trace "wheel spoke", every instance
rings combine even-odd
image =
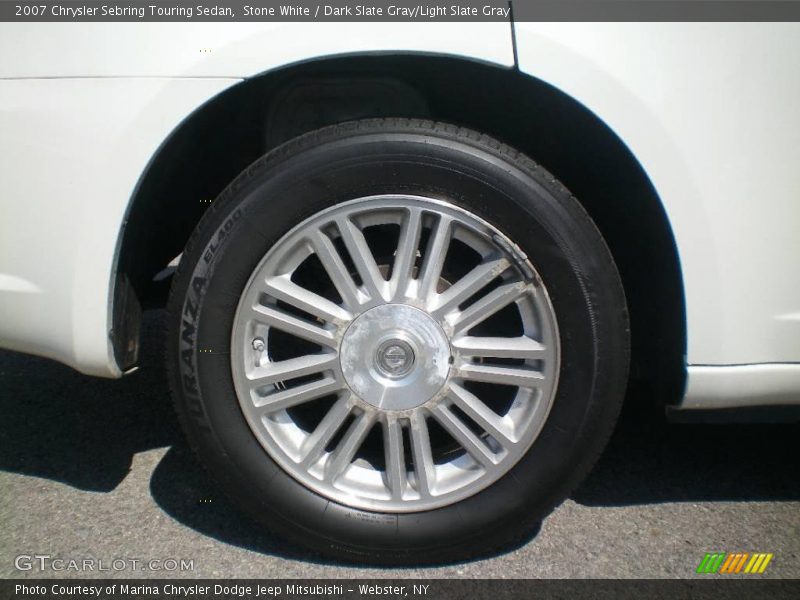
[[[501,258],[496,260],[483,263],[475,267],[435,299],[431,312],[435,317],[440,318],[452,311],[505,271],[511,264],[507,259]]]
[[[380,301],[386,298],[388,284],[382,275],[362,231],[348,218],[344,217],[337,220],[337,226],[343,241],[358,272],[363,282],[364,287],[372,300]]]
[[[252,312],[255,319],[279,330],[322,346],[335,348],[337,343],[334,332],[304,319],[296,317],[274,307],[259,304],[252,307]]]
[[[438,404],[432,413],[434,417],[464,449],[468,453],[477,461],[485,467],[488,467],[499,462],[499,457],[493,453],[469,427],[443,404]]]
[[[259,388],[271,384],[292,379],[303,376],[319,373],[334,368],[338,362],[336,354],[317,354],[315,355],[307,355],[281,361],[267,363],[256,368],[248,377],[252,388]]]
[[[521,297],[527,290],[527,285],[521,282],[506,284],[492,291],[469,306],[456,316],[453,322],[454,335],[468,331]]]
[[[357,309],[361,304],[358,288],[338,251],[329,237],[317,229],[310,235],[309,240],[315,252],[341,297],[346,307],[352,311]]]
[[[510,428],[505,423],[503,418],[498,415],[476,396],[458,384],[452,383],[449,396],[453,403],[472,419],[504,447],[514,444],[517,440]]]
[[[422,497],[429,497],[433,495],[435,486],[435,465],[433,460],[428,428],[424,414],[419,410],[412,413],[410,433],[414,469],[417,485],[417,490]]]
[[[283,390],[274,392],[267,395],[259,397],[254,403],[255,406],[265,408],[267,413],[271,413],[298,405],[321,397],[332,393],[342,389],[343,385],[340,381],[331,377],[327,377],[320,380]]]
[[[529,388],[537,387],[542,384],[544,377],[542,373],[528,368],[477,364],[469,364],[462,366],[459,370],[459,375],[464,378],[469,380]]]
[[[265,293],[278,300],[285,302],[326,322],[340,322],[349,321],[352,317],[351,313],[323,297],[292,282],[289,277],[285,276],[273,276],[266,280],[264,287]]]
[[[395,418],[390,417],[384,424],[384,435],[385,457],[387,480],[388,485],[392,498],[397,500],[402,499],[403,493],[406,486],[406,481],[407,475],[405,463],[405,454],[403,442],[402,427],[399,421]]]
[[[392,271],[391,286],[393,300],[400,300],[406,296],[411,279],[413,266],[415,262],[421,231],[421,209],[411,208],[404,220],[402,226]]]
[[[464,336],[453,341],[452,344],[463,356],[472,357],[512,358],[523,359],[543,359],[547,354],[547,349],[539,342],[525,336],[511,338],[499,337],[476,337]]]
[[[436,290],[437,286],[447,254],[452,233],[452,219],[442,214],[438,219],[429,240],[425,253],[424,260],[419,276],[419,283],[418,298],[424,301]]]
[[[336,402],[329,410],[314,430],[302,443],[300,449],[301,463],[306,469],[318,460],[325,448],[345,421],[350,411],[350,403],[347,395],[339,398]]]
[[[336,448],[329,457],[325,466],[325,479],[334,483],[349,467],[356,453],[361,446],[375,422],[376,414],[373,410],[359,415],[347,430]]]

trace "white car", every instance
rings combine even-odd
[[[171,281],[167,359],[173,396],[187,436],[201,460],[238,505],[271,530],[331,556],[394,563],[452,560],[492,551],[527,535],[585,477],[613,429],[629,380],[646,383],[654,405],[679,411],[800,403],[800,25],[788,23],[487,23],[2,23],[0,36],[0,345],[54,359],[92,376],[119,378],[137,368],[141,306],[158,303],[163,283]]]

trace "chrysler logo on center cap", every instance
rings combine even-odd
[[[415,358],[412,347],[406,342],[400,339],[390,339],[381,344],[376,353],[376,365],[380,373],[385,376],[392,378],[399,378],[407,374],[413,366]]]

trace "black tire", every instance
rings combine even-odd
[[[252,164],[222,193],[202,219],[186,247],[172,286],[167,357],[174,400],[186,435],[205,466],[235,503],[269,530],[330,557],[361,562],[404,564],[470,559],[525,540],[553,508],[562,502],[593,466],[614,427],[626,387],[629,357],[629,334],[625,297],[613,259],[597,228],[575,198],[556,179],[525,156],[487,136],[455,126],[418,120],[384,119],[353,122],[325,128],[291,140]],[[555,308],[561,342],[560,380],[552,408],[542,431],[528,452],[507,474],[485,490],[455,504],[425,512],[392,514],[374,513],[342,506],[310,491],[284,472],[262,448],[246,423],[235,394],[230,365],[231,326],[239,297],[254,269],[273,243],[300,221],[335,203],[380,193],[415,193],[443,198],[484,218],[521,246],[540,273]]]

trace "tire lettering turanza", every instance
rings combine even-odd
[[[203,253],[203,261],[199,262],[191,278],[183,305],[179,339],[179,348],[181,375],[181,382],[185,396],[188,411],[198,427],[206,432],[210,431],[201,400],[197,377],[197,329],[208,279],[213,269],[213,264],[219,250],[229,238],[232,230],[242,215],[242,209],[237,209],[228,217],[209,242]]]

